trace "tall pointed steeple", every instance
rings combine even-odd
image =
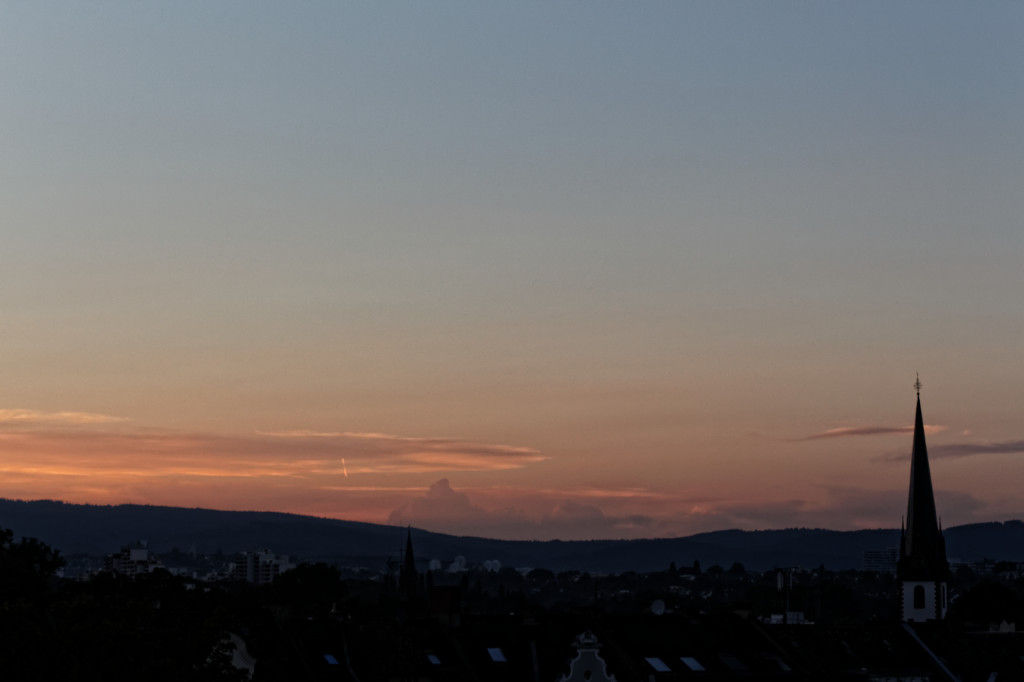
[[[921,383],[918,378],[914,386],[917,392],[917,397],[906,524],[902,532],[898,575],[901,585],[904,620],[931,620],[944,618],[946,602],[945,581],[948,575],[945,542],[938,522],[927,451],[920,398]]]
[[[922,558],[934,558],[943,541],[939,530],[923,424],[920,396],[918,394],[912,454],[905,541],[905,551],[907,555]],[[944,551],[942,557],[944,561]]]
[[[400,590],[403,596],[410,598],[415,597],[417,590],[418,575],[416,570],[411,537],[411,527],[407,529],[407,538],[403,561],[400,569],[399,582]]]

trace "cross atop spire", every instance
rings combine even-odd
[[[916,391],[918,396],[920,395],[920,391],[922,387],[922,385],[919,378],[919,373],[920,372],[916,373],[916,380],[914,384],[914,387]]]

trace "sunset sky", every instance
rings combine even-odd
[[[725,528],[896,527],[905,513],[917,371],[942,525],[1024,517],[1024,2],[396,2],[5,2],[0,12],[0,497],[291,512],[504,538],[664,537]]]

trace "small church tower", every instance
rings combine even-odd
[[[399,587],[401,595],[407,599],[415,598],[417,591],[418,575],[416,569],[416,565],[411,537],[411,526],[407,531],[407,537],[406,546],[402,563],[400,567],[399,580]]]
[[[896,571],[900,587],[900,600],[902,619],[906,622],[941,620],[945,617],[947,609],[947,580],[949,568],[946,556],[945,541],[938,523],[926,446],[920,398],[920,379],[915,382],[917,401],[913,441],[908,507],[905,525],[901,533],[900,556]]]

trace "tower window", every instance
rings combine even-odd
[[[917,585],[914,587],[913,598],[913,609],[923,609],[925,606],[925,590],[923,585]]]

